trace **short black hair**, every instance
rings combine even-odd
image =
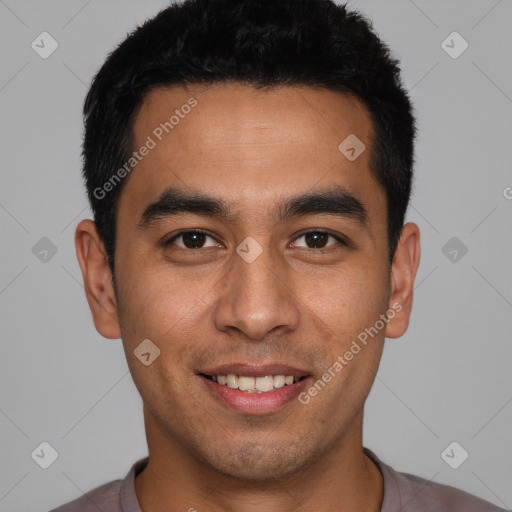
[[[195,84],[241,83],[261,90],[281,86],[319,88],[353,96],[362,102],[371,116],[373,130],[370,170],[386,192],[389,257],[391,262],[400,236],[411,192],[416,128],[412,105],[400,79],[399,61],[391,56],[389,49],[374,32],[372,22],[364,16],[330,0],[187,0],[172,4],[134,30],[109,56],[94,78],[84,104],[83,172],[96,226],[105,247],[113,280],[117,205],[125,180],[105,193],[104,186],[133,154],[133,120],[147,93],[154,87]]]

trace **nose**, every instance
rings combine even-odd
[[[235,260],[234,266],[225,278],[222,295],[217,302],[214,313],[214,322],[218,330],[225,331],[235,329],[244,333],[248,339],[262,341],[269,332],[280,328],[286,331],[297,329],[300,321],[299,309],[297,305],[297,298],[294,294],[290,283],[287,282],[285,264],[272,257],[269,250],[264,250],[260,256],[250,264],[238,255],[234,255]]]

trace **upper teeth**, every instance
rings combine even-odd
[[[296,379],[291,375],[287,376],[283,375],[270,375],[258,377],[239,376],[232,374],[227,375],[220,375],[212,376],[212,379],[222,385],[226,385],[230,388],[248,392],[266,392],[283,387],[285,385],[292,385]]]

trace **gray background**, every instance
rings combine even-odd
[[[411,328],[402,339],[388,340],[379,373],[366,408],[365,444],[397,469],[459,487],[508,509],[512,508],[512,377],[511,368],[512,286],[511,252],[512,202],[511,141],[512,90],[512,2],[508,0],[449,1],[403,0],[386,1],[352,0],[348,5],[366,13],[402,63],[405,86],[410,90],[419,120],[415,193],[409,215],[422,229],[423,256],[418,275]],[[2,351],[0,358],[0,510],[32,512],[50,509],[102,483],[124,476],[133,462],[146,454],[141,402],[127,368],[120,340],[104,340],[95,330],[86,301],[74,249],[74,229],[79,220],[90,215],[80,176],[81,108],[88,84],[108,53],[135,26],[167,5],[167,1],[36,1],[0,0],[1,33],[0,128],[1,151],[0,214],[1,235],[0,296]],[[35,463],[30,454],[44,440],[58,451],[58,459],[45,471]],[[440,455],[453,440],[469,451],[469,458],[457,469],[450,468]],[[60,46],[48,59],[42,59],[30,46],[42,31],[50,32]],[[455,60],[446,53],[440,43],[455,30],[469,43],[469,48]],[[43,236],[51,240],[58,251],[44,263],[31,250]],[[454,236],[460,240],[455,263],[443,253],[442,247]],[[469,250],[461,257],[460,242]]]

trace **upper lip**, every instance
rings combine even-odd
[[[227,364],[206,368],[197,372],[210,376],[223,375],[239,375],[253,377],[259,377],[271,375],[277,375],[292,376],[296,379],[310,375],[308,371],[300,368],[284,364],[269,364],[261,365],[242,363],[235,364]]]

